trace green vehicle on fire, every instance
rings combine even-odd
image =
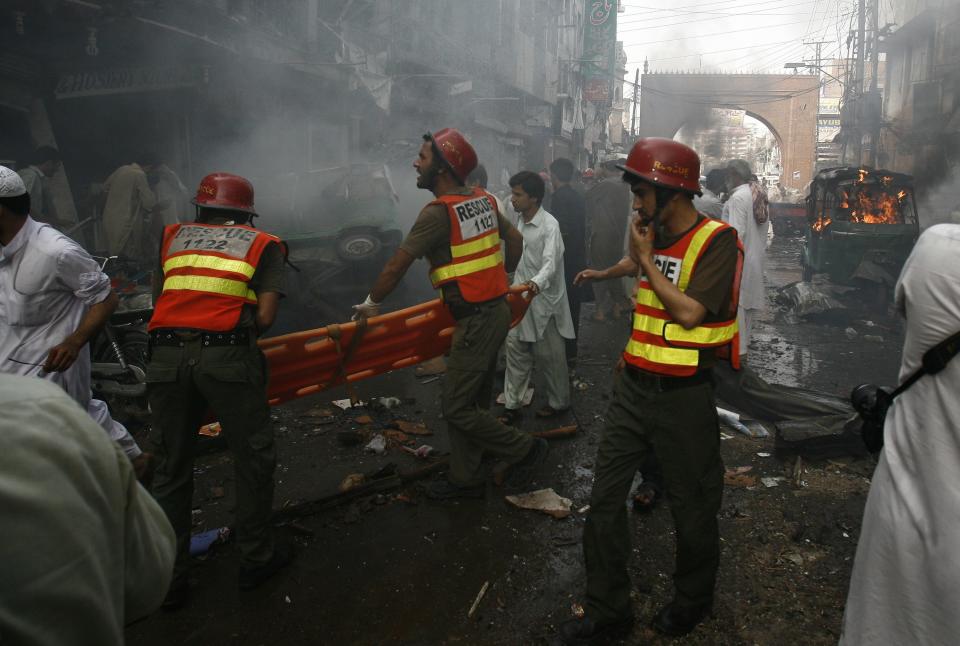
[[[806,204],[807,226],[801,256],[804,281],[809,282],[815,274],[826,273],[834,284],[858,286],[872,291],[878,303],[886,303],[899,274],[919,235],[919,226],[911,176],[886,170],[861,167],[843,167],[821,170],[812,180]]]

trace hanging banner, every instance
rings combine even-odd
[[[585,100],[597,103],[611,102],[613,95],[613,86],[616,74],[617,0],[585,0],[584,64],[582,68],[585,81],[583,95]]]

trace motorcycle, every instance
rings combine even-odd
[[[111,275],[111,282],[120,300],[118,307],[91,346],[91,383],[94,396],[106,402],[118,421],[125,422],[132,420],[145,422],[150,415],[146,395],[146,366],[148,359],[148,342],[147,325],[153,313],[152,292],[147,280],[148,274],[139,270],[135,262],[112,256],[94,256],[102,261],[101,270]],[[112,261],[113,265],[108,272],[107,267]]]

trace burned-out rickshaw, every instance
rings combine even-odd
[[[919,227],[913,189],[913,179],[910,175],[863,167],[844,167],[821,170],[812,180],[806,206],[807,227],[801,258],[804,281],[810,281],[815,273],[826,273],[835,284],[860,286],[873,291],[879,300],[885,302],[919,234]]]

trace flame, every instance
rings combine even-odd
[[[846,189],[839,189],[840,210],[845,211],[850,222],[868,224],[904,224],[902,205],[908,195],[907,191],[902,189],[894,195],[889,189],[894,179],[890,176],[881,176],[879,184],[865,184],[870,172],[865,169],[858,169],[858,176],[853,185]],[[821,232],[833,222],[830,214],[822,214],[812,226],[814,231]]]

